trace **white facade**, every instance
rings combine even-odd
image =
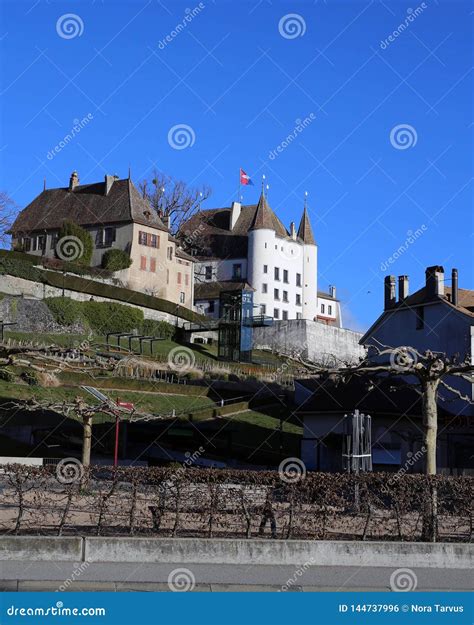
[[[317,247],[313,245],[305,245],[301,241],[281,238],[271,229],[259,229],[249,232],[248,274],[247,281],[255,290],[254,297],[254,302],[258,307],[258,312],[280,320],[293,319],[314,319],[317,313]]]

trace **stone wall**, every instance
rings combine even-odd
[[[304,360],[332,365],[338,364],[342,361],[354,362],[365,355],[365,349],[358,344],[363,334],[348,329],[340,328],[309,320],[292,320],[288,321],[274,321],[273,326],[254,329],[254,348],[264,349],[268,348],[274,351],[290,355],[300,355]]]
[[[41,300],[48,297],[57,297],[63,295],[63,289],[28,280],[7,275],[0,275],[0,293],[21,297],[25,299],[32,299]],[[128,302],[104,297],[93,296],[93,301],[105,301],[125,304],[143,311],[145,319],[163,320],[175,325],[181,326],[186,321],[168,313],[132,304]],[[91,295],[86,293],[65,289],[64,296],[79,301],[86,301],[91,299]],[[20,330],[27,331],[19,326],[14,329],[20,331]],[[55,330],[47,330],[51,332]]]

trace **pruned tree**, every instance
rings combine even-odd
[[[170,229],[173,234],[177,234],[182,224],[200,210],[202,202],[210,196],[211,190],[208,186],[192,187],[183,181],[175,179],[155,169],[149,179],[145,179],[138,184],[138,188],[159,216]]]
[[[5,191],[0,191],[0,244],[7,242],[7,232],[13,220],[13,216],[14,210],[16,206],[14,202],[10,197]]]
[[[369,345],[369,355],[356,364],[349,364],[332,368],[322,365],[305,362],[300,358],[297,359],[315,374],[339,376],[343,383],[355,375],[391,376],[407,378],[407,383],[419,393],[422,399],[422,411],[424,434],[424,445],[426,449],[425,464],[425,474],[436,475],[436,449],[438,426],[438,412],[439,388],[445,388],[457,398],[472,404],[473,400],[448,382],[449,378],[460,378],[474,384],[474,363],[469,355],[463,358],[457,356],[449,357],[444,353],[429,350],[421,352],[411,346],[403,346],[395,348],[382,345]]]

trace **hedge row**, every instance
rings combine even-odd
[[[109,285],[78,277],[40,269],[33,267],[31,263],[2,254],[0,258],[0,273],[41,283],[54,287],[88,294],[92,296],[104,297],[130,304],[144,307],[177,316],[187,321],[196,322],[206,320],[203,316],[199,315],[193,311],[164,299],[158,298],[122,287]]]
[[[56,467],[42,468],[8,464],[0,478],[3,499],[11,512],[0,524],[1,531],[14,534],[77,533],[99,535],[136,535],[249,538],[266,536],[277,539],[368,540],[443,541],[468,542],[473,538],[472,512],[474,479],[467,477],[453,477],[372,473],[356,475],[323,473],[306,473],[303,465],[291,458],[283,462],[279,472],[221,469],[190,469],[194,461],[213,451],[200,447],[192,453],[188,452],[184,464],[166,468],[142,468],[82,467],[76,460],[66,459]]]

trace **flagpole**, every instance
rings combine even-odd
[[[240,202],[240,198],[241,184],[241,170],[239,167],[239,178],[238,193],[237,202]]]

